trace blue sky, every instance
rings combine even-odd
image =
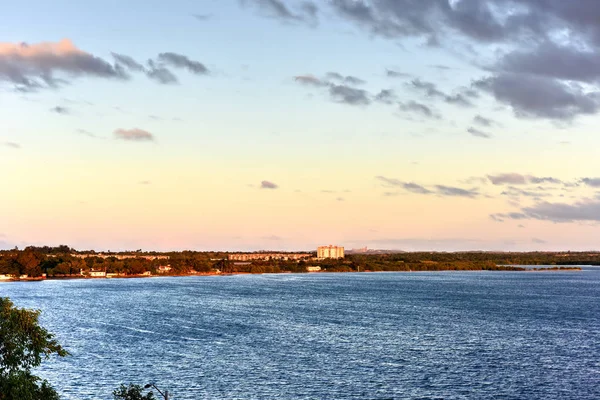
[[[153,1],[105,2],[37,1],[4,5],[0,23],[0,166],[6,191],[0,202],[0,247],[66,243],[81,249],[310,249],[320,244],[416,250],[510,250],[595,249],[600,212],[596,125],[600,103],[595,62],[600,46],[600,32],[592,17],[600,12],[592,3],[535,2],[526,0],[487,1],[401,0],[302,2],[275,0]],[[136,63],[134,68],[125,64],[124,57]]]

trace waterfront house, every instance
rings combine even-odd
[[[89,272],[89,276],[93,278],[106,278],[107,276],[107,274],[105,270],[97,270],[91,269]]]

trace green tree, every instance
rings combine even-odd
[[[142,393],[144,389],[139,385],[130,384],[129,386],[122,385],[117,389],[113,391],[113,398],[116,400],[122,399],[125,400],[156,400],[152,392],[150,392],[144,395]]]
[[[58,395],[48,382],[39,378],[31,373],[32,368],[38,367],[45,360],[54,354],[63,357],[69,354],[62,348],[52,334],[38,324],[39,311],[29,310],[17,308],[8,298],[0,298],[0,400],[52,400],[59,399]]]

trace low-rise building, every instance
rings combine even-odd
[[[258,252],[256,253],[234,253],[228,255],[228,259],[234,261],[239,261],[243,262],[252,261],[267,261],[271,260],[298,261],[312,257],[309,253],[286,253],[264,252]]]
[[[103,278],[107,277],[107,272],[104,270],[97,270],[91,269],[89,272],[89,276],[93,278]]]
[[[321,267],[319,266],[307,266],[306,268],[307,272],[319,272],[321,271]]]

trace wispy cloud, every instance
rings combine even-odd
[[[57,114],[63,115],[67,115],[71,113],[70,111],[71,110],[66,107],[60,106],[56,106],[52,108],[51,107],[50,111]]]
[[[118,129],[114,131],[115,138],[118,139],[128,141],[136,141],[140,142],[147,141],[154,141],[155,139],[154,135],[147,131],[137,128],[131,129]]]
[[[476,128],[470,127],[467,131],[473,136],[487,139],[492,138],[492,135],[490,133],[486,132],[483,131]]]
[[[263,189],[278,189],[279,187],[278,185],[270,181],[264,180],[262,180],[260,188]]]
[[[17,143],[8,141],[7,142],[3,142],[3,144],[6,148],[7,147],[14,149],[21,149],[21,145]]]
[[[382,182],[384,187],[388,187],[399,188],[412,193],[426,195],[436,195],[444,197],[456,197],[475,198],[480,196],[480,194],[476,188],[470,189],[465,189],[457,187],[445,185],[432,185],[431,188],[412,182],[407,182],[392,178],[388,178],[384,176],[376,176],[375,178],[381,182]],[[384,196],[394,196],[398,193],[390,192],[386,192]]]

